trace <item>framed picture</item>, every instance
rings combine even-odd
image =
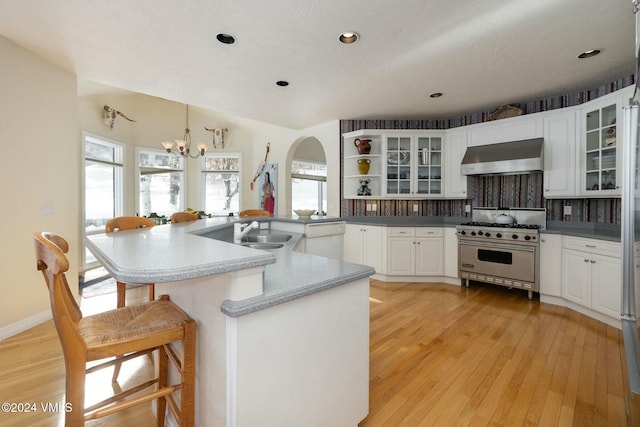
[[[277,215],[277,171],[278,167],[277,163],[267,163],[261,173],[258,180],[258,186],[259,190],[258,195],[260,208],[269,212],[273,215]]]

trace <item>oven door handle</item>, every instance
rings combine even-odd
[[[536,252],[536,247],[528,245],[517,245],[500,243],[486,242],[481,242],[459,239],[459,245],[465,245],[481,247],[500,249],[505,249],[516,250],[526,252]]]

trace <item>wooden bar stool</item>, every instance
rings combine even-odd
[[[176,212],[171,215],[171,224],[178,223],[192,221],[194,221],[199,219],[198,215],[190,213],[191,212]]]
[[[70,266],[65,254],[68,250],[68,242],[56,233],[36,232],[34,238],[37,267],[42,272],[49,291],[53,318],[63,350],[66,370],[66,394],[65,401],[71,405],[72,410],[65,413],[65,426],[82,426],[87,421],[103,417],[152,400],[157,399],[157,426],[164,426],[167,406],[181,427],[194,426],[196,322],[164,295],[157,300],[128,306],[90,316],[83,316],[68,286],[65,274]],[[86,374],[117,364],[117,360],[113,359],[87,369],[87,362],[124,355],[120,360],[129,360],[154,350],[158,350],[158,377],[117,394],[90,407],[84,407]],[[181,376],[181,383],[172,385],[168,384],[169,359],[176,366]],[[180,358],[171,344],[178,341],[182,341],[182,353]],[[180,404],[176,402],[172,394],[180,391]],[[139,393],[150,387],[154,387],[143,395]]]
[[[156,225],[155,221],[149,218],[134,216],[120,216],[122,217],[117,217],[110,220],[105,224],[105,233],[111,233],[117,231],[130,230],[139,228],[152,227]],[[116,282],[117,288],[117,307],[120,308],[125,306],[126,298],[126,283],[118,281]],[[147,284],[149,291],[149,300],[152,301],[155,297],[155,288],[154,284]]]

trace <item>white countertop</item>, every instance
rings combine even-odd
[[[262,266],[265,270],[262,295],[239,301],[225,300],[220,309],[230,317],[238,317],[375,274],[374,268],[292,251],[295,241],[281,249],[270,251],[258,250],[198,235],[231,227],[238,218],[211,218],[187,223],[161,225],[150,228],[87,236],[87,246],[109,273],[118,280],[129,283],[154,283],[173,282]],[[322,218],[314,220],[299,220],[289,217],[256,219],[260,221],[298,222],[303,224],[341,220],[338,218]],[[293,237],[296,241],[305,236],[299,234]]]

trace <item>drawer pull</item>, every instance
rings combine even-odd
[[[594,248],[596,248],[596,245],[586,245],[585,243],[585,247]]]

